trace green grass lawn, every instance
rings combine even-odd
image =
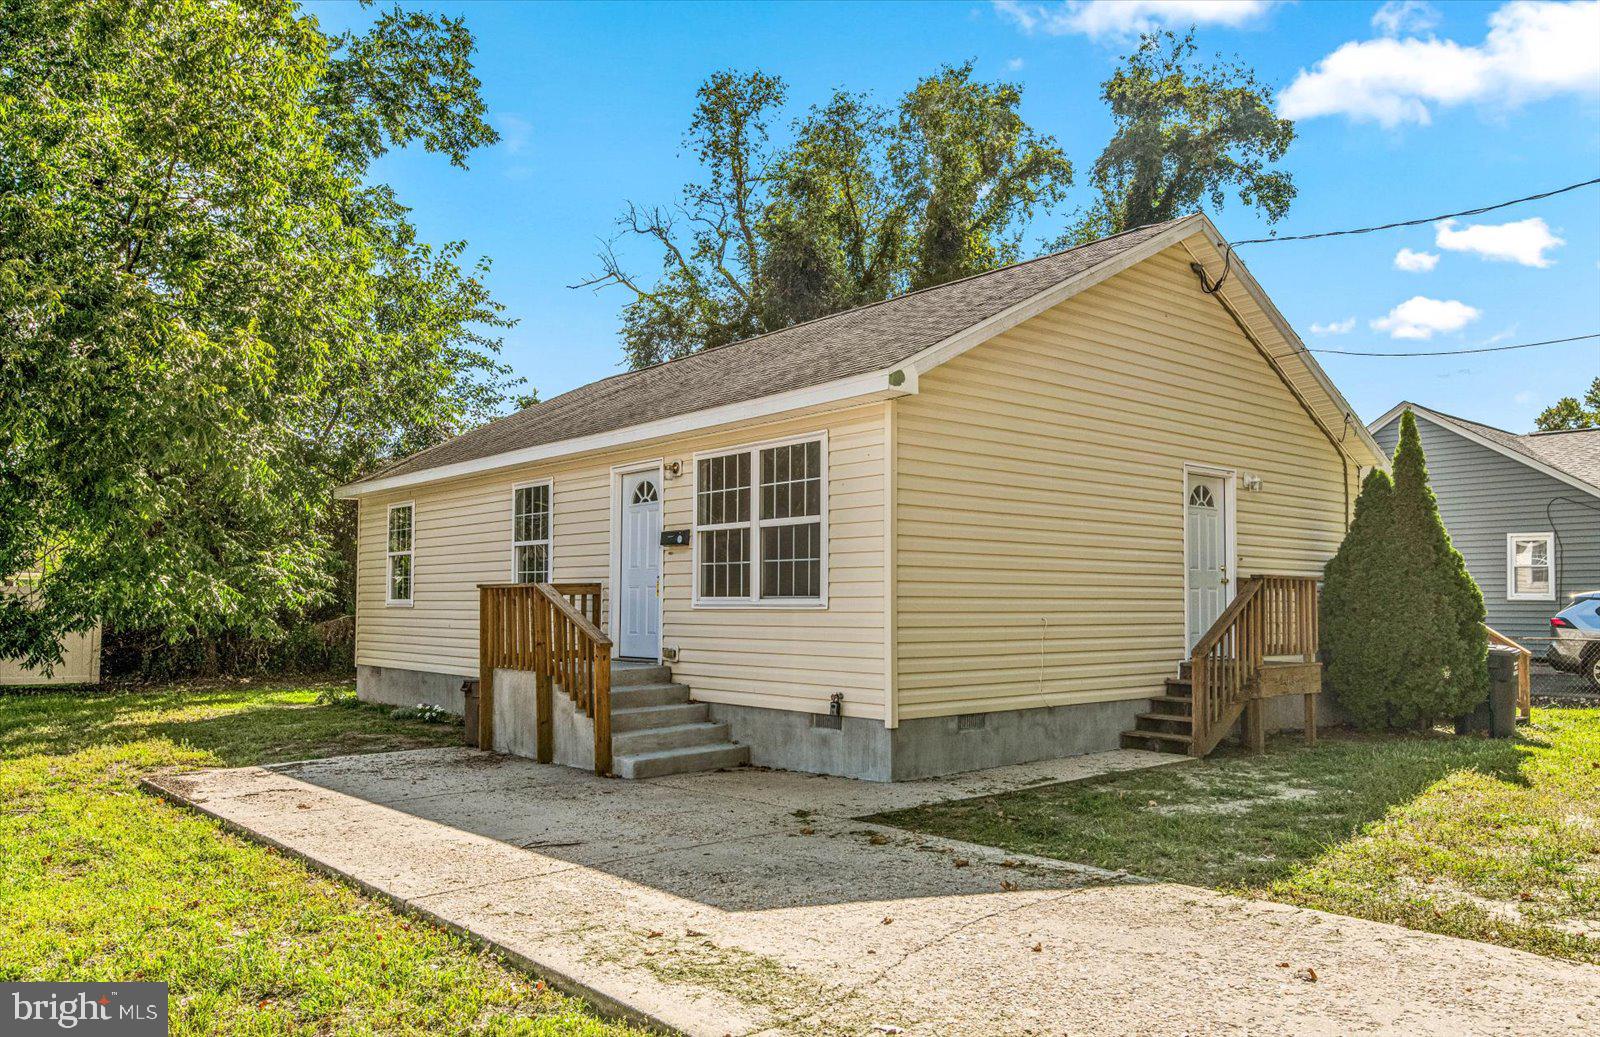
[[[888,814],[874,820],[934,834],[1407,926],[1600,964],[1600,710],[1539,709],[1514,742],[1448,735],[1327,738],[1310,750],[1293,737],[1274,739],[1263,757],[1229,749],[1202,761]]]
[[[462,940],[412,918],[136,788],[139,776],[162,769],[229,766],[458,743],[461,728],[399,719],[378,708],[327,701],[327,692],[348,694],[348,684],[298,680],[106,693],[0,696],[0,980],[149,980],[169,982],[174,1034],[447,1034],[620,1035],[639,1031],[601,1021],[579,1002],[552,992]]]

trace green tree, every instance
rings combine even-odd
[[[920,82],[892,109],[876,106],[867,96],[841,91],[794,122],[791,144],[774,146],[770,130],[785,108],[783,81],[764,73],[717,72],[702,85],[686,144],[706,170],[702,180],[687,185],[677,206],[647,208],[631,204],[619,221],[623,237],[649,239],[663,255],[662,273],[650,284],[627,273],[611,242],[600,254],[601,269],[585,286],[620,285],[632,296],[623,308],[623,345],[628,363],[640,367],[930,285],[977,273],[1019,258],[1022,237],[1033,215],[1059,202],[1071,180],[1071,165],[1052,139],[1035,133],[1020,116],[1020,87],[976,80],[970,64],[948,67]]]
[[[1484,601],[1459,552],[1453,548],[1428,483],[1425,459],[1414,416],[1408,411],[1402,418],[1400,438],[1393,464],[1395,478],[1376,470],[1365,479],[1352,524],[1337,554],[1326,566],[1321,609],[1321,634],[1327,655],[1326,686],[1352,721],[1365,728],[1427,726],[1438,719],[1467,712],[1487,695],[1487,648]]]
[[[1564,397],[1542,412],[1536,420],[1536,426],[1542,431],[1557,431],[1600,427],[1600,378],[1596,378],[1581,400],[1574,397]]]
[[[0,654],[42,663],[58,657],[61,635],[102,621],[184,637],[229,630],[271,636],[281,615],[328,598],[338,575],[330,489],[385,456],[433,441],[495,411],[508,385],[494,330],[507,324],[476,271],[461,268],[462,244],[421,243],[392,189],[366,180],[370,162],[389,148],[415,142],[462,165],[472,148],[493,140],[470,66],[471,35],[459,21],[397,10],[378,15],[369,30],[330,37],[287,0],[15,1],[0,5],[0,517],[0,574],[35,573],[33,596],[0,598]]]
[[[1364,728],[1380,727],[1388,720],[1385,704],[1389,678],[1398,662],[1394,646],[1394,619],[1386,605],[1392,548],[1392,479],[1385,470],[1375,469],[1364,479],[1350,527],[1335,556],[1326,564],[1320,606],[1320,639],[1327,659],[1323,685],[1353,722]]]
[[[1297,192],[1290,174],[1271,166],[1282,159],[1295,137],[1293,122],[1275,115],[1274,92],[1241,63],[1219,60],[1197,63],[1193,30],[1181,36],[1165,31],[1142,34],[1138,46],[1101,88],[1115,123],[1114,134],[1094,165],[1091,182],[1098,196],[1077,224],[1057,243],[1064,246],[1171,219],[1196,210],[1208,202],[1213,212],[1223,209],[1229,189],[1273,223],[1286,214]]]
[[[1399,727],[1421,726],[1468,711],[1487,694],[1487,657],[1486,610],[1481,592],[1467,570],[1463,557],[1452,545],[1429,484],[1424,453],[1414,415],[1408,410],[1402,417],[1399,441],[1393,463],[1395,485],[1392,508],[1394,550],[1391,558],[1393,594],[1385,600],[1402,642],[1401,662],[1388,688],[1389,724]]]

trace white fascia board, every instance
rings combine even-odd
[[[792,411],[855,399],[890,398],[917,393],[918,373],[908,365],[837,380],[817,385],[580,437],[505,452],[389,477],[378,477],[346,484],[333,491],[336,499],[353,499],[392,490],[637,443],[652,439],[768,417]]]
[[[1412,403],[1403,402],[1372,423],[1371,428],[1376,429],[1382,428],[1408,409],[1442,427],[1470,441],[1525,465],[1550,477],[1596,497],[1600,497],[1600,489],[1542,461],[1529,455],[1512,450],[1497,442],[1480,434],[1445,415]]]
[[[1275,327],[1292,351],[1342,414],[1380,466],[1387,467],[1386,456],[1331,379],[1236,253],[1229,268],[1231,277],[1236,278]],[[1227,244],[1210,220],[1202,214],[1197,216],[1200,231],[1219,254],[1223,254]]]

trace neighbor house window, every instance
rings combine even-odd
[[[513,491],[513,533],[512,560],[514,581],[520,583],[549,582],[551,570],[551,487],[549,482],[515,487]]]
[[[752,448],[696,459],[696,599],[709,603],[820,604],[824,597],[825,448],[821,438]]]
[[[414,506],[410,503],[390,505],[387,514],[387,573],[386,603],[392,605],[411,605],[413,596],[414,527]]]
[[[1509,534],[1507,540],[1507,600],[1555,600],[1554,551],[1554,534],[1547,533]]]

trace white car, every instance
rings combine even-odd
[[[1547,662],[1557,670],[1582,674],[1592,690],[1600,691],[1600,591],[1573,595],[1573,602],[1550,620],[1552,638],[1547,653]]]

